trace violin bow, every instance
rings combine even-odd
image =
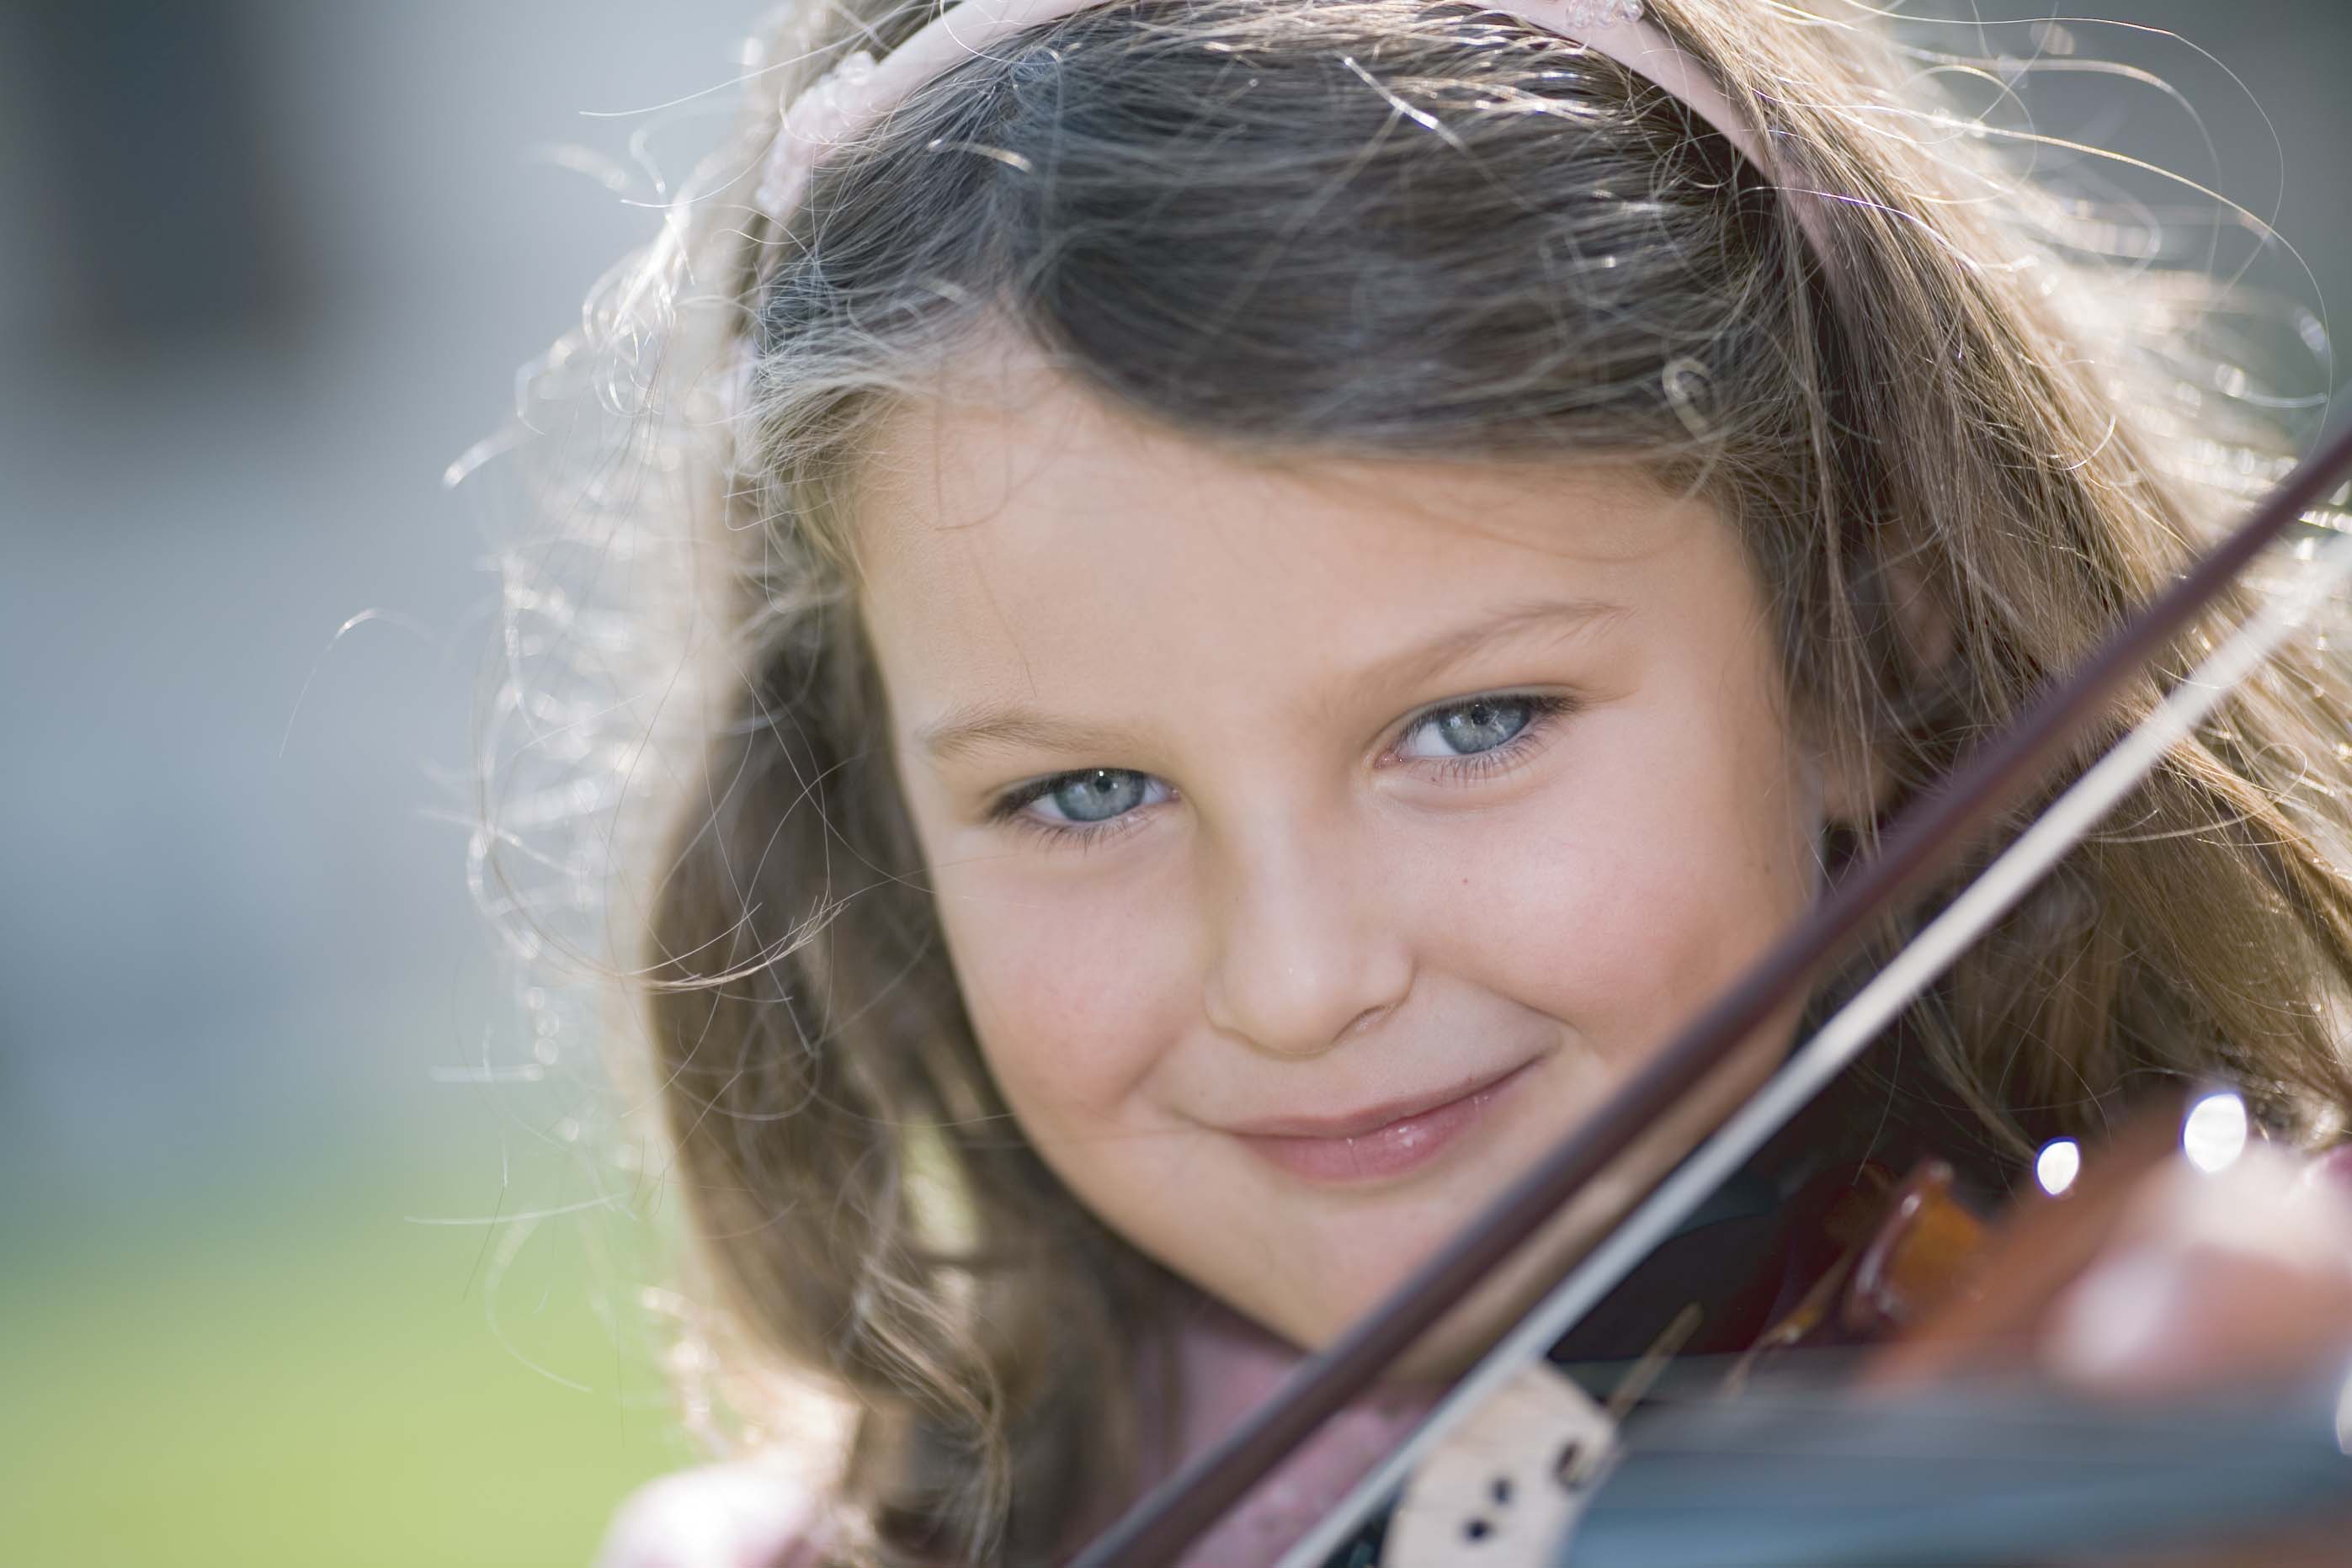
[[[2071,742],[2105,712],[2119,691],[2352,469],[2352,429],[2346,429],[2299,465],[2252,514],[2097,649],[2068,679],[2047,686],[2025,714],[1896,819],[1875,853],[1828,893],[1748,971],[1401,1285],[1330,1345],[1308,1358],[1264,1405],[1151,1492],[1073,1560],[1072,1568],[1162,1568],[1486,1278],[1580,1190],[1611,1166],[1883,913],[1957,857],[1998,812],[2056,775]],[[1920,936],[1926,941],[1952,912],[1969,904],[1989,922],[2005,907],[1999,886],[1979,894],[2021,848],[2054,861],[2105,809],[2082,818],[2101,793],[2126,789],[2170,745],[2172,725],[2192,725],[2291,632],[2297,612],[2352,572],[2352,535],[2336,541],[2289,604],[2268,606],[2169,694],[2151,720],[2125,737]],[[1860,1028],[1857,1003],[1884,1007],[1898,988],[1890,975],[1922,989],[1941,968],[1916,940],[1705,1145],[1702,1157],[1804,1062],[1832,1030]],[[1629,1226],[1620,1225],[1571,1262],[1568,1283],[1491,1352],[1438,1415],[1467,1406],[1469,1386],[1533,1341],[1602,1248],[1626,1254]],[[1389,1482],[1440,1418],[1433,1418],[1373,1479]],[[1700,1161],[1687,1161],[1635,1211],[1636,1222],[1657,1208],[1655,1199]],[[1285,1561],[1297,1562],[1335,1529],[1329,1521]]]

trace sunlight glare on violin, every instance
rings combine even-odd
[[[2249,1132],[2244,1103],[2237,1093],[2224,1091],[2201,1098],[2188,1113],[2182,1131],[2182,1147],[2189,1162],[2203,1173],[2214,1174],[2232,1165],[2243,1151]]]
[[[2074,1140],[2062,1137],[2050,1142],[2042,1148],[2035,1161],[2035,1178],[2046,1194],[2053,1197],[2063,1196],[2071,1188],[2079,1175],[2082,1162],[2080,1146]]]

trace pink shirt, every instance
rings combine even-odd
[[[1255,1568],[1271,1563],[1325,1515],[1391,1452],[1435,1402],[1442,1390],[1425,1387],[1383,1387],[1358,1400],[1331,1418],[1286,1462],[1195,1543],[1181,1561],[1181,1568]],[[1203,1301],[1192,1311],[1176,1338],[1180,1385],[1185,1392],[1176,1454],[1146,1454],[1143,1480],[1147,1488],[1166,1478],[1181,1460],[1205,1449],[1267,1398],[1303,1359],[1302,1352],[1229,1309]],[[1143,1413],[1146,1433],[1159,1431],[1160,1412],[1147,1406]]]
[[[816,1499],[770,1463],[752,1459],[677,1473],[641,1488],[616,1517],[597,1561],[598,1568],[799,1568],[823,1560],[824,1510]],[[1328,1422],[1290,1461],[1229,1513],[1182,1560],[1183,1568],[1262,1568],[1307,1531],[1392,1448],[1435,1401],[1435,1389],[1378,1389]],[[1152,1485],[1213,1442],[1265,1399],[1303,1358],[1296,1348],[1226,1308],[1202,1300],[1175,1338],[1179,1386],[1187,1391],[1172,1451],[1146,1455],[1143,1481]],[[2352,1145],[2313,1158],[2300,1179],[2352,1192]],[[1145,1410],[1147,1434],[1160,1431],[1160,1412]]]

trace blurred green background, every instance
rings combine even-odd
[[[506,414],[515,369],[577,319],[581,296],[653,220],[553,149],[575,143],[625,162],[640,130],[666,171],[719,122],[693,110],[607,120],[727,81],[753,8],[728,0],[131,5],[58,0],[0,9],[0,1555],[5,1564],[583,1564],[629,1487],[690,1457],[635,1310],[666,1218],[658,1182],[639,1184],[562,1135],[595,1103],[592,1053],[562,1039],[542,1082],[467,1082],[471,1062],[536,1061],[464,882],[469,712],[497,601],[478,500],[442,489],[442,470]]]
[[[595,1090],[588,1042],[555,1038],[519,1054],[509,988],[463,883],[468,707],[496,601],[479,517],[438,484],[444,466],[500,420],[513,371],[573,320],[582,294],[654,218],[551,146],[577,143],[630,168],[633,134],[675,173],[733,109],[733,94],[619,119],[726,82],[758,6],[733,0],[426,0],[373,5],[0,0],[0,1562],[11,1564],[582,1564],[628,1487],[688,1458],[635,1302],[656,1269],[667,1214],[661,1180],[614,1167],[572,1136]],[[2145,86],[2070,72],[2032,85],[2045,130],[2131,148],[2278,217],[2317,274],[2274,266],[2271,280],[2315,306],[2352,278],[2352,204],[2344,172],[2352,18],[2339,0],[2116,0],[2116,21],[2185,28],[2245,79],[2167,38],[2077,23],[2041,43],[2152,68],[2179,86],[2204,124]],[[551,1060],[539,1082],[468,1082],[483,1058]]]

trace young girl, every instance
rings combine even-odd
[[[1759,955],[1905,805],[2162,584],[2278,470],[2285,445],[2211,325],[2228,298],[2116,258],[2151,236],[2028,182],[1856,5],[1677,0],[1626,5],[1501,11],[1427,0],[1112,0],[889,74],[930,7],[856,0],[801,11],[760,58],[744,139],[542,376],[593,385],[637,444],[578,465],[561,516],[625,616],[567,623],[604,657],[643,654],[646,683],[552,727],[597,828],[651,822],[616,898],[692,1250],[699,1398],[725,1401],[747,1459],[655,1484],[615,1523],[607,1563],[1055,1562],[1366,1310]],[[2147,1085],[2226,1074],[2281,1147],[2331,1144],[2352,1091],[2337,1017],[2352,967],[2341,683],[2308,648],[2252,682],[1905,1019],[1832,1131],[1863,1149],[1924,1124],[1996,1191],[2051,1137],[2097,1133]],[[2168,1172],[2049,1329],[2053,1365],[2079,1375],[2214,1375],[2352,1349],[2352,1220],[2267,1149],[2200,1186]],[[1475,1297],[1194,1559],[1268,1562],[1529,1299],[1525,1270]],[[1902,940],[1904,917],[1766,1031],[1652,1155],[1671,1160]],[[2228,604],[2129,697],[2118,730],[2239,613]],[[509,596],[527,622],[551,602],[536,555]],[[1599,1195],[1546,1239],[1553,1255],[1608,1218]]]

